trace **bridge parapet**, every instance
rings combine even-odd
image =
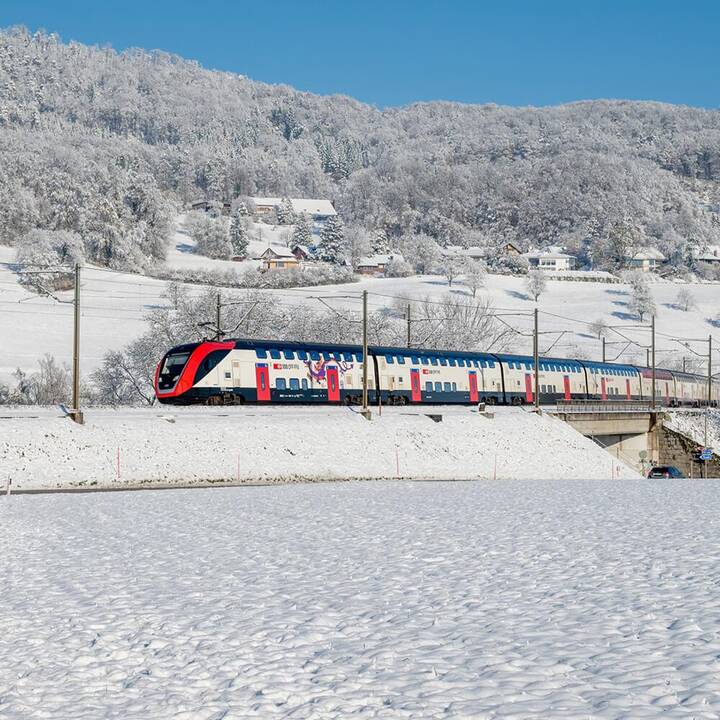
[[[651,407],[650,401],[635,400],[601,401],[595,400],[561,400],[557,402],[555,410],[549,411],[556,414],[586,414],[590,415],[619,414],[646,414],[657,411]]]

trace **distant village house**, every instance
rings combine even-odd
[[[630,268],[639,270],[643,272],[651,272],[655,270],[664,263],[666,262],[666,257],[660,251],[653,247],[643,247],[633,254],[626,257],[626,263]]]
[[[283,270],[298,267],[300,263],[298,259],[289,248],[283,247],[269,247],[259,256],[262,262],[261,266],[263,270]]]
[[[318,235],[323,226],[330,217],[338,215],[331,201],[323,199],[313,199],[289,198],[294,215],[306,214],[311,220],[313,234]],[[248,197],[255,209],[255,214],[261,216],[270,213],[283,203],[283,198],[277,197]],[[239,198],[236,203],[240,202]]]
[[[531,268],[539,268],[543,270],[556,271],[565,271],[574,270],[576,266],[576,257],[566,253],[559,247],[550,247],[546,249],[527,252],[522,255],[527,261]]]
[[[357,272],[362,275],[379,276],[384,276],[388,265],[391,261],[396,260],[400,261],[404,258],[398,254],[378,254],[360,258],[357,265]]]

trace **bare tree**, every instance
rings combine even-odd
[[[681,288],[678,292],[676,298],[676,306],[685,312],[696,307],[696,301],[692,292],[687,288]]]
[[[631,298],[629,304],[630,309],[638,315],[641,323],[646,315],[654,315],[656,312],[656,306],[647,281],[640,273],[631,279]]]
[[[463,265],[461,257],[454,255],[448,255],[440,261],[439,266],[441,273],[447,279],[449,287],[451,287],[453,282],[463,271]]]
[[[598,339],[600,339],[608,334],[608,326],[606,322],[602,319],[598,319],[591,323],[589,327],[592,333],[597,336]]]

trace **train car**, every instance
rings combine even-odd
[[[657,405],[662,405],[669,406],[677,404],[677,399],[675,391],[675,382],[672,372],[666,369],[655,368],[655,401]],[[642,399],[649,400],[652,398],[652,368],[646,367],[637,367],[641,382]]]
[[[585,399],[587,395],[587,390],[585,374],[581,363],[575,360],[545,357],[540,357],[538,377],[540,404],[554,403],[560,400]],[[507,354],[494,354],[501,364],[505,390],[505,402],[516,405],[534,403],[534,359],[530,356],[522,356]]]
[[[423,403],[428,404],[468,404],[483,401],[492,404],[504,403],[502,373],[498,362],[493,355],[484,353],[458,352],[386,347],[371,347],[368,353],[374,358],[380,385],[382,403],[389,404]]]
[[[582,360],[581,363],[585,369],[587,381],[587,399],[606,401],[619,400],[638,400],[642,398],[642,388],[640,375],[636,367],[630,365],[589,361]]]
[[[362,393],[362,348],[358,346],[270,341],[228,340],[219,342],[208,341],[180,346],[169,351],[159,365],[156,378],[156,394],[159,401],[165,403],[241,404],[248,402],[304,403],[326,402],[333,403],[345,402],[347,396],[356,396]],[[371,399],[375,398],[376,377],[374,365],[370,362],[368,370]]]
[[[707,379],[695,374],[672,371],[675,385],[674,397],[670,404],[674,406],[689,406],[698,407],[704,404],[707,398]]]

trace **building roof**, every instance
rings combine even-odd
[[[293,244],[291,247],[291,251],[294,252],[295,250],[299,250],[305,254],[305,255],[309,255],[311,254],[309,249],[307,246],[298,244]]]
[[[703,250],[697,253],[694,257],[698,260],[713,261],[720,261],[720,245],[709,245]]]
[[[358,261],[358,267],[375,267],[387,265],[392,260],[404,260],[401,254],[377,254],[375,255],[363,257]]]
[[[656,248],[648,246],[640,248],[635,254],[628,256],[632,260],[652,260],[663,261],[667,258]]]
[[[563,259],[575,258],[575,256],[559,251],[559,249],[549,248],[548,249],[528,252],[522,254],[522,257],[529,258]]]
[[[265,258],[270,258],[274,257],[281,258],[291,258],[295,259],[295,257],[288,247],[274,246],[273,247],[269,247],[265,250],[263,252],[260,257]]]
[[[325,199],[317,199],[289,198],[294,213],[306,213],[310,215],[336,215],[337,213],[334,207],[330,201]],[[249,200],[256,205],[276,207],[282,203],[283,198],[277,197],[250,197]]]

